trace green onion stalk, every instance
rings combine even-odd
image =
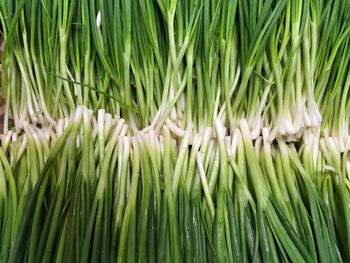
[[[58,220],[59,216],[62,212],[60,208],[64,199],[64,186],[62,186],[62,180],[65,180],[65,169],[66,165],[63,165],[61,169],[61,176],[54,176],[52,183],[52,185],[48,185],[51,164],[53,164],[58,153],[63,147],[70,131],[72,131],[72,138],[77,131],[79,126],[79,122],[83,111],[79,108],[71,121],[73,122],[69,125],[60,139],[51,150],[46,160],[44,167],[40,170],[40,174],[35,185],[33,186],[33,190],[29,191],[28,197],[24,209],[22,219],[16,239],[11,246],[9,261],[15,261],[19,258],[25,259],[29,261],[35,260],[37,258],[46,259],[50,256],[52,249],[52,241],[60,225],[53,225],[52,229],[49,228],[49,220]],[[42,207],[44,201],[45,193],[49,188],[51,186],[54,196],[53,201],[50,206],[46,223],[43,221],[45,231],[43,234],[42,238],[47,237],[47,243],[39,240],[39,232],[38,225],[41,221]],[[75,143],[71,143],[66,148],[64,156],[68,156],[68,151],[69,147],[74,147]],[[26,244],[27,246],[28,250],[23,250],[22,247]],[[25,236],[30,233],[30,239],[28,240]],[[54,203],[58,203],[58,207],[55,208]],[[39,252],[36,248],[40,248]]]
[[[319,260],[322,262],[326,262],[331,259],[341,263],[342,260],[341,255],[339,250],[335,232],[334,220],[327,209],[324,201],[319,194],[315,186],[312,182],[312,178],[305,169],[302,164],[302,161],[298,157],[295,147],[291,147],[287,148],[284,146],[284,151],[289,152],[289,157],[297,173],[297,177],[301,179],[299,184],[302,188],[307,199],[307,205],[311,215],[312,219],[312,227],[314,232],[315,242],[315,246],[317,250]]]
[[[17,226],[16,222],[18,210],[18,195],[16,187],[16,182],[14,177],[13,172],[7,159],[2,149],[0,150],[1,168],[1,204],[2,223],[1,226],[1,250],[0,255],[1,259],[7,261],[9,257],[10,249],[14,241],[17,231]]]
[[[348,87],[349,83],[348,79],[349,43],[349,14],[345,11],[349,7],[348,3],[336,2],[332,7],[327,3],[319,4],[315,5],[315,9],[323,19],[319,18],[319,23],[318,34],[323,41],[320,42],[316,52],[316,62],[315,71],[317,79],[315,90],[315,96],[317,103],[324,118],[322,125],[322,133],[324,137],[334,136],[338,138],[340,146],[343,150],[347,142],[348,128],[348,121],[345,113],[348,107]],[[336,23],[338,18],[344,21],[341,25]]]
[[[195,187],[200,187],[199,177],[204,175],[198,175],[196,168],[198,164],[198,152],[203,143],[207,143],[209,138],[208,130],[206,134],[195,134],[192,139],[191,149],[188,149],[187,158],[183,168],[183,172],[181,178],[180,177],[178,200],[182,207],[180,217],[182,214],[184,219],[180,221],[179,230],[182,234],[181,237],[183,241],[183,248],[184,254],[183,259],[188,260],[194,260],[198,258],[203,258],[205,251],[202,250],[203,243],[201,241],[194,238],[195,234],[199,232],[201,227],[196,228],[192,227],[193,221],[198,222],[197,213],[194,218],[191,216],[193,209],[199,211],[200,207],[200,200],[198,199],[195,201],[191,200],[192,189]],[[214,209],[212,202],[210,204],[210,199],[205,199],[209,201],[209,209],[212,215]],[[207,193],[208,189],[207,184],[203,184],[203,190]],[[198,247],[198,254],[194,253]],[[182,138],[185,140],[186,137]]]
[[[207,261],[215,258],[215,252],[213,248],[213,242],[211,237],[213,232],[213,227],[215,215],[215,205],[213,200],[214,190],[216,184],[219,170],[218,160],[212,160],[210,152],[215,151],[212,139],[213,130],[207,127],[202,136],[200,148],[196,155],[197,172],[193,173],[194,177],[188,177],[187,180],[190,193],[192,222],[191,226],[193,237],[194,250],[193,257],[199,260]],[[202,240],[200,236],[205,235],[207,236],[207,240]],[[205,198],[202,199],[201,194],[202,191],[204,191]],[[219,154],[217,150],[215,154]],[[192,185],[188,184],[192,181]]]
[[[284,142],[279,142],[278,156],[278,160],[282,166],[279,171],[281,174],[279,175],[284,182],[286,186],[287,193],[289,197],[287,201],[287,207],[289,214],[289,218],[292,218],[292,225],[298,235],[298,237],[303,244],[305,248],[308,252],[310,256],[309,260],[317,260],[317,253],[315,245],[314,237],[312,233],[312,225],[308,217],[308,213],[307,207],[303,201],[301,193],[303,188],[299,188],[298,181],[296,177],[295,171],[293,171],[290,160],[286,151]],[[312,174],[309,175],[311,178]]]
[[[315,65],[314,51],[316,48],[318,39],[315,33],[318,21],[311,14],[312,4],[307,1],[291,1],[287,3],[285,14],[285,26],[280,26],[274,30],[275,36],[271,37],[270,44],[270,56],[272,60],[272,67],[276,82],[276,98],[277,102],[274,115],[277,124],[271,130],[270,139],[277,137],[284,137],[288,140],[295,140],[301,136],[301,131],[310,127],[319,127],[322,119],[314,98],[315,75],[314,71]],[[277,41],[280,37],[281,41]]]
[[[327,138],[321,139],[320,143],[322,152],[321,158],[323,165],[322,187],[320,187],[320,192],[324,199],[329,210],[333,215],[337,238],[340,240],[339,245],[343,257],[348,258],[347,248],[349,245],[349,231],[344,230],[344,226],[349,225],[348,214],[349,216],[349,208],[347,204],[349,199],[349,185],[348,181],[349,175],[349,171],[347,167],[349,162],[349,158],[346,152],[342,155],[339,148],[334,142],[334,138],[331,137]],[[335,201],[339,199],[339,202]],[[343,230],[339,229],[343,228]]]
[[[159,249],[155,251],[157,251],[157,257],[159,261],[165,261],[171,258],[176,262],[180,262],[182,257],[180,243],[181,245],[180,238],[179,230],[180,224],[179,219],[176,212],[176,203],[174,195],[172,189],[172,174],[174,170],[174,165],[171,156],[171,152],[173,147],[175,146],[173,140],[172,142],[170,131],[165,125],[163,128],[164,136],[161,143],[163,144],[163,168],[162,166],[163,173],[164,191],[162,195],[160,215],[160,225],[159,234],[157,239],[159,243]],[[173,225],[173,229],[169,232],[169,226]],[[181,241],[183,240],[181,235]]]
[[[277,250],[289,257],[291,261],[299,262],[310,261],[312,260],[308,251],[305,246],[296,236],[295,230],[291,226],[292,224],[289,217],[282,209],[282,205],[274,200],[270,195],[266,180],[263,175],[262,170],[260,166],[250,138],[249,127],[247,121],[241,120],[240,125],[246,158],[250,160],[250,163],[248,167],[248,172],[254,188],[254,192],[257,201],[256,208],[257,231],[259,240],[261,242],[262,256],[263,261],[278,261],[277,256]],[[278,239],[275,244],[273,237]]]
[[[228,215],[230,235],[231,240],[232,254],[235,261],[240,262],[247,262],[250,260],[254,260],[261,261],[261,258],[257,250],[256,236],[255,221],[254,214],[256,210],[256,205],[250,192],[248,186],[245,167],[242,165],[245,159],[243,144],[239,129],[236,129],[232,137],[232,143],[228,142],[231,149],[228,154],[230,165],[235,175],[233,192],[228,195]]]

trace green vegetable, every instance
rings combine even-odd
[[[4,133],[0,138],[0,262],[319,262],[350,262],[350,139],[349,135],[350,39],[350,2],[338,0],[145,0],[123,1],[81,0],[0,0],[0,32],[5,41],[2,59],[2,91],[5,98]],[[14,127],[9,126],[9,118],[14,119]]]

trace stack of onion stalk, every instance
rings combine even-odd
[[[350,98],[350,1],[346,0],[110,0],[0,0],[0,23],[5,45],[2,61],[2,91],[6,99],[3,133],[0,138],[0,262],[297,262],[350,262],[350,138],[349,134]],[[14,127],[9,126],[9,118],[14,119]]]

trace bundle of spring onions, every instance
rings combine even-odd
[[[98,0],[0,0],[1,33],[6,43],[2,57],[2,91],[6,99],[4,131],[0,138],[0,262],[297,262],[350,262],[350,126],[350,0],[344,0]],[[8,125],[9,118],[14,119],[14,128]]]
[[[349,193],[350,162],[346,154],[341,155],[331,138],[318,139],[311,133],[305,134],[301,148],[279,139],[274,145],[269,142],[269,130],[264,128],[263,135],[252,141],[247,120],[240,121],[238,128],[231,133],[223,125],[220,119],[215,119],[213,128],[207,127],[203,133],[193,132],[193,127],[189,126],[182,137],[175,138],[166,124],[158,134],[151,130],[132,136],[128,135],[130,128],[123,119],[100,110],[96,115],[84,106],[79,106],[69,119],[61,119],[55,129],[41,128],[25,123],[23,132],[10,131],[2,138],[0,151],[1,209],[1,256],[2,262],[112,262],[253,262],[347,262],[350,258],[350,220]]]

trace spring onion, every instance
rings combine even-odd
[[[350,160],[349,111],[350,63],[350,1],[292,0],[148,0],[92,1],[44,0],[0,0],[1,35],[4,39],[4,52],[2,56],[2,88],[6,101],[4,132],[0,137],[0,262],[299,262],[350,262]],[[12,128],[8,120],[15,120]]]

